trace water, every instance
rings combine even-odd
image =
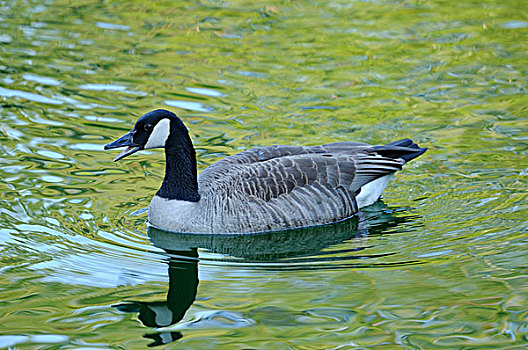
[[[213,1],[170,3],[131,1],[60,1],[0,2],[0,133],[1,141],[0,224],[0,346],[21,349],[143,349],[150,343],[160,348],[373,349],[524,349],[528,341],[528,287],[527,266],[528,169],[527,26],[524,1],[305,1],[301,2]],[[311,144],[347,140],[384,143],[409,136],[430,151],[410,164],[389,185],[381,202],[346,223],[281,234],[199,239],[193,236],[169,237],[161,231],[147,230],[145,210],[163,175],[163,157],[158,151],[143,152],[117,164],[101,146],[128,131],[139,115],[159,107],[174,110],[187,123],[197,149],[200,170],[223,157],[253,146],[276,144]]]

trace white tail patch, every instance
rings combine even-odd
[[[359,194],[356,198],[357,203],[359,208],[365,207],[374,203],[379,199],[382,193],[393,176],[395,174],[391,174],[379,178],[370,182],[365,185],[361,187],[361,190]]]
[[[170,121],[168,118],[164,118],[157,123],[153,129],[143,149],[156,148],[161,148],[165,147],[166,140],[168,139],[170,132]]]

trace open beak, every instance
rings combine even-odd
[[[117,161],[130,155],[140,150],[142,148],[134,142],[132,136],[132,132],[129,132],[118,139],[104,146],[105,150],[123,147],[127,148],[124,150],[114,158],[114,161]]]

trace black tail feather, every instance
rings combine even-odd
[[[415,143],[409,139],[404,139],[395,141],[382,146],[377,146],[373,147],[376,151],[376,152],[385,157],[396,159],[403,159],[406,163],[426,152],[428,148],[421,148]]]
[[[418,147],[418,145],[414,143],[411,139],[405,138],[407,139],[403,139],[391,142],[385,145],[385,147],[389,146],[406,147],[410,147],[414,146]]]

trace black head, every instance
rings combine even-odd
[[[150,112],[139,118],[132,130],[115,141],[104,146],[105,149],[111,149],[123,147],[128,147],[113,159],[117,161],[134,153],[140,150],[154,148],[163,148],[167,146],[173,136],[179,134],[184,135],[188,135],[187,130],[183,123],[174,113],[163,109],[159,109]]]

